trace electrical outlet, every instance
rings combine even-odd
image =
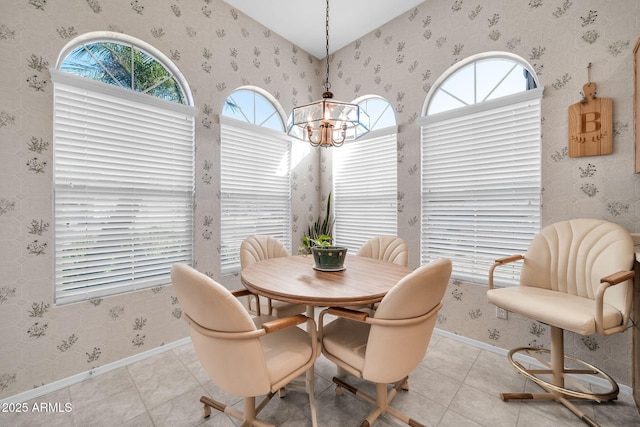
[[[496,307],[496,316],[497,318],[506,320],[508,317],[508,311],[505,309],[500,307]]]

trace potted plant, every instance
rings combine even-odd
[[[339,271],[344,269],[344,261],[347,251],[347,247],[334,246],[332,234],[334,219],[331,213],[331,192],[328,197],[326,211],[325,215],[318,218],[314,223],[309,225],[307,231],[306,235],[302,237],[302,245],[299,249],[300,253],[306,254],[313,253],[315,264],[316,269],[324,271]]]
[[[315,268],[321,271],[340,271],[344,269],[344,262],[347,252],[347,248],[345,247],[333,246],[333,237],[326,235],[322,235],[315,239],[308,238],[308,244],[314,257],[315,264]]]

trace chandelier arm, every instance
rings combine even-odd
[[[341,146],[344,142],[346,138],[346,128],[347,128],[346,124],[342,126],[340,131],[339,132],[340,139],[337,139],[333,137],[333,131],[331,135],[332,145],[337,146]]]

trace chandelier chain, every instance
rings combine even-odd
[[[333,100],[333,95],[330,90],[331,86],[329,80],[331,59],[329,53],[330,32],[329,21],[330,11],[329,0],[326,0],[325,29],[326,47],[326,75],[323,81],[324,91],[321,100],[305,105],[293,108],[288,126],[287,134],[298,139],[309,142],[312,147],[340,147],[345,141],[357,139],[369,131],[368,126],[368,115],[362,111],[358,105]]]
[[[331,86],[329,80],[330,67],[329,54],[329,0],[326,0],[326,18],[325,23],[326,23],[325,27],[326,31],[326,77],[324,82],[324,86],[325,92],[329,91]]]

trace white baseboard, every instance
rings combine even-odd
[[[433,331],[438,334],[470,345],[479,348],[502,355],[506,357],[509,351],[505,349],[498,347],[466,337],[436,328]],[[534,364],[532,365],[542,366],[539,362],[533,358],[527,356],[516,354],[513,358],[521,363]],[[632,387],[622,384],[618,384],[621,393],[632,395]],[[593,378],[592,384],[605,387],[609,384],[605,379]]]
[[[64,388],[88,379],[114,370],[162,353],[191,342],[190,336],[152,349],[99,367],[94,369],[71,376],[0,400],[0,405],[7,403],[20,403],[29,401],[47,394]],[[499,354],[506,357],[508,350],[469,338],[436,328],[435,333],[464,343],[479,348]],[[535,359],[529,357],[517,355],[516,359],[524,363],[539,364]],[[620,391],[626,394],[632,394],[632,388],[619,383]],[[603,379],[603,383],[598,382],[595,384],[602,385],[606,384]]]
[[[83,381],[90,378],[115,370],[162,353],[191,342],[191,338],[187,337],[146,351],[112,362],[88,371],[73,375],[33,389],[0,400],[0,405],[7,403],[20,403],[29,401],[47,394],[64,388]]]

